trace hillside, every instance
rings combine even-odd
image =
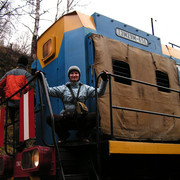
[[[5,47],[1,46],[0,47],[0,78],[8,71],[11,69],[15,68],[17,65],[18,58],[22,55],[24,55],[16,51],[14,51],[10,48]],[[30,66],[32,62],[32,59],[29,58],[29,65],[28,70],[30,73]]]

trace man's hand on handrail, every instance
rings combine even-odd
[[[39,70],[40,71],[36,71],[35,74],[39,79],[42,79],[42,74],[41,74],[42,72],[45,76],[45,73],[43,71]]]
[[[107,81],[108,79],[108,71],[105,70],[101,72],[101,77],[103,81]]]

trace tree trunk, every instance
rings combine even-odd
[[[38,35],[39,26],[40,16],[40,4],[41,0],[36,0],[36,4],[35,17],[35,21],[33,34],[32,38],[31,51],[31,57],[34,58],[36,57],[36,46]]]

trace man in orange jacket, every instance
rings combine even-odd
[[[32,77],[30,73],[26,71],[26,68],[28,64],[28,58],[25,56],[21,56],[18,60],[17,67],[7,72],[0,80],[0,97],[3,98],[7,98],[11,97],[11,99],[8,99],[8,100],[7,105],[11,122],[17,122],[17,126],[15,126],[16,132],[16,143],[18,142],[19,135],[19,132],[17,132],[18,129],[18,131],[20,130],[16,127],[19,127],[19,102],[21,94],[22,93],[22,94],[26,93],[29,89],[31,89],[33,85],[31,84],[24,89],[23,88],[22,92],[15,95],[12,98],[11,96],[20,89],[26,84],[28,83],[28,82]]]

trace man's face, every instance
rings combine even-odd
[[[69,75],[70,82],[75,82],[79,81],[79,72],[77,71],[72,71]]]

